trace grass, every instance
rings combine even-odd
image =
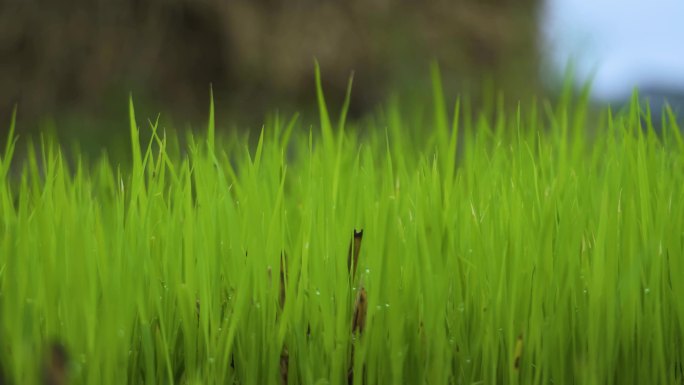
[[[390,102],[375,119],[353,125],[345,122],[346,103],[339,119],[331,118],[319,86],[320,125],[314,128],[274,116],[262,129],[256,146],[247,146],[248,139],[216,133],[212,103],[207,131],[202,135],[188,134],[183,147],[154,123],[141,127],[130,105],[131,166],[118,166],[105,157],[93,162],[64,153],[53,140],[28,145],[24,160],[12,159],[16,141],[12,132],[0,161],[0,363],[6,384],[216,384],[343,384],[658,384],[683,384],[684,281],[677,272],[684,271],[684,142],[671,116],[661,135],[656,135],[637,99],[623,112],[604,111],[597,123],[586,117],[586,105],[565,96],[558,104],[531,103],[510,111],[500,108],[471,120],[466,103],[447,108],[436,71],[430,124]]]

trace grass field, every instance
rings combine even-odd
[[[245,137],[220,135],[215,129],[212,104],[207,130],[180,140],[136,116],[130,107],[131,165],[116,165],[105,156],[94,162],[63,151],[53,140],[26,144],[26,156],[14,157],[15,141],[12,133],[0,160],[0,364],[3,384],[348,384],[675,384],[684,382],[684,282],[679,275],[684,271],[684,142],[672,118],[657,136],[639,102],[622,112],[603,111],[599,119],[588,119],[586,104],[566,96],[558,103],[530,103],[471,120],[462,102],[445,103],[436,71],[428,125],[397,103],[388,103],[374,119],[347,125],[343,106],[339,119],[330,116],[319,85],[320,125],[308,128],[294,119],[269,118],[253,147]]]

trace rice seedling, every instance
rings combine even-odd
[[[15,118],[0,161],[0,365],[3,384],[233,384],[628,384],[683,383],[684,282],[676,277],[684,268],[684,144],[672,113],[664,111],[666,125],[658,136],[636,97],[629,108],[616,114],[607,109],[597,121],[587,118],[586,104],[565,97],[559,104],[533,103],[473,116],[463,101],[448,109],[435,71],[433,111],[427,119],[408,114],[398,103],[389,103],[375,119],[355,124],[345,120],[348,98],[338,119],[332,119],[318,81],[320,123],[314,128],[274,115],[260,132],[256,146],[216,132],[213,101],[204,134],[187,133],[185,149],[154,122],[142,127],[130,103],[131,165],[116,165],[105,156],[93,163],[69,156],[52,140],[27,145],[26,157],[16,158]]]

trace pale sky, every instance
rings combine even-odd
[[[546,44],[547,59],[556,75],[562,76],[569,61],[575,64],[575,72],[580,81],[588,79],[593,74],[592,96],[598,100],[609,101],[629,97],[634,87],[667,87],[669,91],[678,89],[684,92],[684,0],[545,0],[545,5],[541,18],[541,30]]]

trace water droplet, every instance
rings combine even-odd
[[[498,331],[499,333],[503,333],[503,328],[499,328]]]
[[[386,308],[389,308],[390,306],[389,302],[388,304],[387,302],[385,305]]]
[[[469,358],[465,360],[466,364],[471,364],[471,359]]]
[[[316,295],[319,296],[321,295],[320,290],[317,289],[316,291]]]
[[[365,274],[370,274],[370,269],[368,268],[366,268],[365,272],[367,273]]]
[[[306,242],[304,245],[304,249],[309,249],[309,242]]]
[[[650,294],[650,288],[646,288],[645,287],[644,292],[646,295]]]
[[[258,301],[255,305],[256,308],[259,309],[261,305],[260,304]]]
[[[584,289],[583,292],[586,296],[588,294],[588,290],[586,289]]]
[[[208,360],[209,364],[213,364],[215,361],[214,357],[209,357]]]

